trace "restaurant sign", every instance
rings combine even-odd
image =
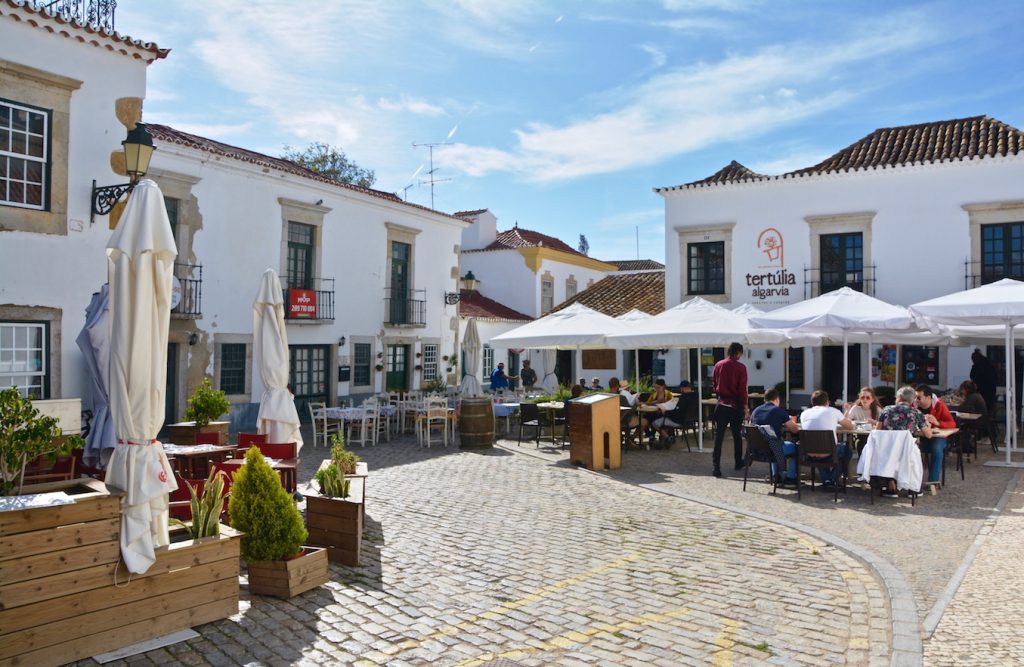
[[[789,303],[790,287],[796,285],[796,275],[785,269],[784,258],[784,243],[782,234],[776,228],[770,227],[763,230],[757,238],[757,247],[762,255],[758,268],[763,269],[763,272],[747,273],[745,279],[747,287],[751,289],[751,297],[766,303]],[[774,300],[780,297],[786,299]]]
[[[289,289],[289,305],[288,316],[291,318],[315,318],[317,310],[317,295],[314,290],[302,289]]]

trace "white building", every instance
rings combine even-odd
[[[666,239],[666,307],[698,295],[731,306],[747,303],[768,310],[847,285],[889,302],[904,305],[1007,277],[1024,279],[1024,133],[993,118],[977,117],[878,130],[814,166],[777,176],[758,175],[735,161],[710,177],[692,183],[656,189],[665,199]],[[907,348],[897,360],[886,357],[899,371],[890,381],[928,382],[940,386],[956,386],[969,372],[969,350]],[[835,347],[791,354],[792,384],[805,392],[821,386],[836,396],[841,390],[842,355]],[[755,350],[747,360],[751,384],[772,385],[783,380],[783,354]],[[864,344],[851,353],[851,390],[861,383],[880,384],[876,348],[870,360]],[[686,373],[680,353],[671,354],[675,374]]]
[[[0,386],[19,385],[27,395],[46,398],[81,397],[87,385],[86,366],[74,341],[84,323],[85,308],[107,277],[106,244],[110,235],[106,218],[90,219],[90,195],[94,178],[101,186],[128,181],[111,169],[112,154],[126,135],[125,121],[133,124],[145,94],[147,66],[168,54],[167,50],[72,20],[56,17],[11,0],[0,1]]]

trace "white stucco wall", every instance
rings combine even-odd
[[[145,97],[147,62],[14,20],[0,15],[0,59],[81,81],[81,86],[71,94],[68,155],[67,236],[18,232],[0,232],[0,303],[19,306],[43,306],[61,309],[61,391],[54,398],[83,396],[87,385],[86,370],[75,340],[84,323],[84,313],[92,295],[107,279],[106,244],[111,234],[105,216],[89,223],[91,185],[94,178],[100,186],[124,183],[127,179],[112,172],[109,155],[120,148],[127,131],[115,116],[114,100],[124,97]],[[64,26],[60,29],[75,35],[77,30]],[[44,25],[50,23],[44,18],[35,19]],[[93,36],[99,43],[107,40]]]
[[[522,255],[515,249],[475,252],[463,252],[459,258],[461,275],[471,270],[480,282],[477,290],[485,296],[523,314],[537,316],[539,305],[539,278],[527,265]]]
[[[748,302],[768,310],[804,299],[804,268],[812,266],[811,232],[805,217],[871,213],[870,257],[869,263],[877,267],[874,295],[885,301],[905,305],[964,289],[964,263],[970,256],[969,216],[963,207],[970,204],[1024,200],[1024,156],[874,170],[797,179],[776,180],[664,192],[666,212],[666,306],[671,307],[690,297],[681,291],[685,282],[686,258],[676,230],[732,223],[732,254],[726,258],[732,283],[730,306]],[[769,226],[779,230],[784,240],[784,269],[795,274],[796,284],[789,287],[789,295],[758,299],[746,283],[747,274],[769,273],[780,267],[767,267],[766,257],[757,246],[758,235]],[[969,350],[953,348],[939,373],[941,386],[956,386],[969,373]],[[750,362],[751,384],[771,385],[782,379],[781,354],[777,354],[757,373]],[[807,353],[808,382],[818,383],[820,373],[815,368],[815,355]],[[671,370],[673,382],[681,371],[677,362]],[[862,369],[867,370],[867,358],[862,358]]]

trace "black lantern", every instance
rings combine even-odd
[[[480,281],[476,279],[472,271],[467,271],[466,275],[460,279],[461,288],[469,292],[476,290]],[[457,304],[461,299],[461,292],[445,292],[445,302],[449,305]]]
[[[93,182],[91,198],[91,222],[94,222],[96,215],[106,215],[110,213],[116,203],[127,193],[131,192],[139,180],[147,173],[152,155],[155,150],[152,136],[143,123],[137,123],[134,129],[129,131],[126,138],[122,143],[125,161],[126,174],[130,177],[130,183],[117,185],[97,187],[95,179]]]

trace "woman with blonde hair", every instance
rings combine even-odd
[[[854,403],[849,405],[845,415],[850,420],[856,422],[871,422],[873,426],[878,419],[881,409],[881,407],[873,390],[871,387],[865,386],[860,389],[858,397]]]

